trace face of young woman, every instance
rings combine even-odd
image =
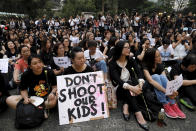
[[[147,49],[150,48],[150,41],[148,40],[146,40],[144,44],[145,44],[145,48]]]
[[[8,41],[8,47],[9,49],[13,49],[15,47],[14,43],[10,41],[9,43]]]
[[[89,40],[94,40],[94,35],[92,33],[89,37]]]
[[[106,38],[110,39],[111,35],[111,33],[109,31],[106,35]]]
[[[82,67],[85,63],[86,59],[85,61],[84,53],[83,52],[79,52],[75,54],[75,57],[72,61],[74,65],[78,67]]]
[[[59,45],[57,53],[59,54],[57,55],[63,55],[64,53],[64,47],[61,43],[61,45]]]
[[[21,53],[22,57],[27,58],[30,56],[30,49],[28,47],[24,47],[21,49]]]
[[[63,43],[65,47],[68,47],[69,45],[69,40],[67,39],[65,39]]]
[[[131,42],[133,39],[132,34],[131,36],[130,34],[128,38]]]
[[[51,46],[51,44],[49,40],[48,40],[46,44],[46,48],[49,49]]]
[[[129,56],[130,52],[130,47],[128,43],[125,43],[123,48],[122,53],[121,55],[128,56]]]
[[[38,58],[33,58],[31,61],[30,69],[33,69],[31,70],[35,73],[34,74],[38,75],[42,73],[42,70],[44,66],[43,62]]]
[[[178,34],[177,36],[177,40],[180,40],[181,38],[181,34]]]
[[[158,63],[160,64],[161,63],[161,59],[160,52],[157,50],[155,54],[155,64],[159,64]]]

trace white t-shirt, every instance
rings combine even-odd
[[[79,18],[75,18],[74,21],[76,24],[77,26],[79,24],[80,20]]]
[[[72,36],[71,34],[70,39],[72,42],[72,43],[77,44],[79,43],[79,38],[75,36]]]
[[[174,50],[174,58],[176,59],[180,59],[184,58],[187,54],[186,50],[185,45],[182,45],[181,43],[179,44],[178,44]],[[187,43],[184,44],[188,45]]]
[[[141,18],[139,17],[135,17],[134,22],[134,26],[138,26],[138,23],[135,21],[137,21]]]
[[[75,20],[71,19],[70,18],[69,23],[71,27],[75,25],[74,21]]]
[[[96,51],[94,55],[91,55],[91,59],[94,59],[95,60],[99,58],[105,58],[101,51],[98,49],[96,49]],[[84,56],[87,61],[86,62],[89,66],[90,64],[89,62],[90,60],[89,50],[85,50],[87,51],[84,51]]]
[[[160,52],[161,57],[162,61],[167,61],[171,60],[171,55],[174,55],[174,51],[171,44],[170,44],[166,50],[165,48],[164,50],[163,45],[158,48],[158,49]]]
[[[50,27],[54,25],[54,21],[53,20],[49,20],[47,23]]]

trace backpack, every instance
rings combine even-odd
[[[41,106],[39,106],[37,107],[32,104],[23,104],[23,101],[25,100],[20,100],[22,101],[19,101],[17,105],[16,112],[15,127],[18,129],[24,129],[31,128],[41,125],[44,120],[44,108]]]
[[[6,102],[7,96],[3,95],[1,96],[0,97],[0,113],[6,110],[7,109],[7,105]]]

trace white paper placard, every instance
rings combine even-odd
[[[1,73],[8,73],[8,65],[9,61],[8,63],[9,59],[7,58],[5,59],[0,59],[0,67]]]
[[[109,117],[109,113],[106,94],[106,88],[104,84],[103,76],[103,72],[101,71],[97,71],[99,72],[82,73],[78,74],[65,75],[61,76],[57,76],[57,82],[58,98],[59,120],[60,125],[87,121],[99,119],[108,118]]]
[[[176,80],[168,81],[166,89],[166,95],[172,95],[174,91],[176,91],[182,86],[183,82],[183,78],[182,74],[175,79]]]
[[[53,57],[54,62],[57,66],[66,68],[70,66],[71,64],[71,63],[70,59],[66,56],[67,57]]]

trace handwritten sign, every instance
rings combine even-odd
[[[8,63],[9,59],[7,58],[5,59],[0,59],[0,69],[1,73],[8,73]]]
[[[105,118],[109,117],[108,105],[107,104],[106,89],[104,85],[103,74],[103,72],[99,71],[97,72],[84,73],[78,74],[74,74],[61,76],[57,76],[57,88],[59,96],[58,100],[59,114],[59,119],[60,125],[80,122],[93,120]]]
[[[71,64],[71,63],[70,59],[66,56],[67,57],[53,57],[54,62],[57,66],[66,68],[70,66]]]
[[[175,79],[176,80],[168,81],[166,89],[166,95],[172,95],[174,91],[176,91],[181,87],[183,83],[183,79],[182,74]]]

